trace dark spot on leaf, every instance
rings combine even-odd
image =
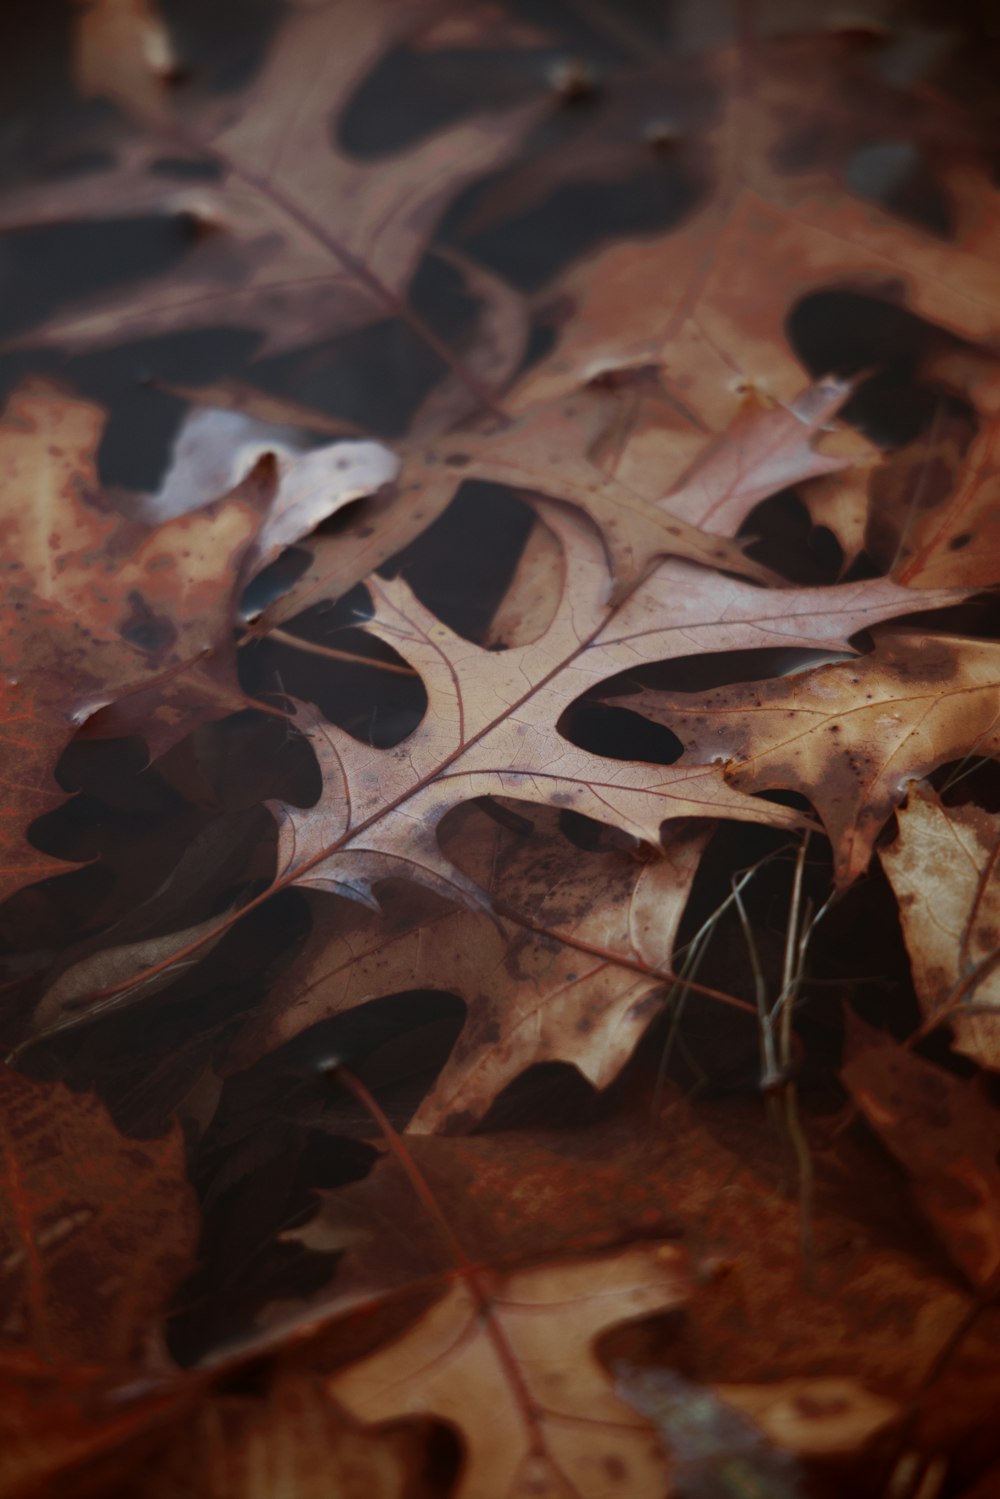
[[[132,590],[127,597],[131,612],[119,627],[119,633],[126,642],[152,657],[160,655],[175,642],[177,635],[176,627],[166,615],[156,615],[138,590]]]

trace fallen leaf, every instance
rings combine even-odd
[[[952,1259],[975,1286],[989,1285],[1000,1268],[1000,1173],[996,1114],[979,1078],[963,1079],[920,1058],[883,1034],[852,1019],[848,1059],[840,1074],[852,1097],[879,1138],[911,1176],[915,1198]]]
[[[947,240],[847,190],[844,170],[859,149],[885,136],[894,117],[907,138],[921,141],[930,121],[910,92],[889,87],[845,30],[838,38],[803,35],[754,40],[754,88],[749,94],[742,85],[744,60],[741,48],[720,48],[703,61],[702,90],[714,93],[719,107],[706,129],[680,130],[674,158],[711,185],[684,221],[661,235],[604,246],[572,266],[541,293],[539,303],[554,309],[557,339],[506,400],[517,411],[564,395],[607,373],[639,365],[658,367],[681,412],[712,434],[727,427],[748,388],[788,405],[802,386],[802,366],[789,347],[785,319],[789,308],[831,285],[878,297],[890,285],[893,298],[929,321],[977,342],[983,338],[995,304],[995,259],[1000,197],[971,152],[960,147],[966,123],[949,118],[952,152],[938,174],[951,219]],[[816,132],[815,99],[824,100],[822,134]]]
[[[1000,672],[1000,657],[995,643],[957,637],[898,633],[881,635],[872,654],[850,662],[829,664],[783,678],[679,695],[650,689],[627,698],[629,706],[670,727],[688,748],[679,764],[719,765],[731,786],[750,793],[781,788],[797,790],[811,799],[833,843],[838,884],[845,884],[866,871],[876,837],[894,807],[903,801],[911,783],[943,763],[973,753],[990,754],[997,744],[996,698]]]
[[[921,496],[921,489],[927,487],[918,468],[910,493],[908,513],[900,534],[893,571],[902,583],[926,586],[994,587],[1000,580],[1000,414],[1000,380],[992,370],[988,377],[981,377],[973,385],[980,423],[979,431],[961,458],[954,484],[942,495]],[[932,455],[926,454],[924,464],[932,462]]]
[[[673,1246],[643,1244],[599,1258],[538,1267],[508,1274],[457,1279],[446,1294],[399,1340],[326,1381],[329,1395],[362,1421],[374,1423],[430,1414],[460,1432],[466,1452],[454,1499],[511,1499],[515,1496],[577,1494],[583,1499],[600,1499],[617,1492],[632,1499],[661,1499],[664,1488],[664,1453],[650,1427],[617,1396],[592,1347],[597,1336],[616,1323],[682,1305],[687,1291],[681,1257]],[[488,1421],[474,1413],[490,1411]]]
[[[351,157],[337,143],[337,118],[375,61],[434,14],[434,5],[377,0],[349,0],[339,4],[290,7],[262,69],[237,93],[180,102],[162,119],[151,95],[106,73],[101,83],[150,130],[148,139],[113,134],[104,144],[113,161],[58,185],[7,195],[3,227],[136,216],[183,217],[199,227],[186,255],[167,277],[143,277],[60,311],[28,335],[29,342],[81,349],[200,327],[255,327],[263,337],[258,353],[276,353],[355,329],[380,318],[402,316],[456,368],[460,363],[409,308],[404,296],[442,212],[464,186],[506,158],[538,114],[531,104],[459,122],[377,163]],[[163,157],[215,164],[220,177],[187,184],[158,175],[155,164]]]
[[[110,1446],[170,1411],[177,1398],[160,1328],[170,1295],[192,1264],[199,1230],[195,1196],[186,1179],[183,1142],[178,1128],[159,1140],[137,1141],[119,1135],[102,1104],[90,1096],[73,1094],[61,1084],[34,1082],[6,1068],[0,1102],[0,1382],[3,1386],[0,1470],[5,1494],[36,1493],[45,1479]]]
[[[1000,1068],[1000,981],[996,968],[1000,951],[1000,880],[997,873],[997,856],[1000,845],[1000,819],[973,804],[946,808],[931,787],[917,782],[910,787],[906,804],[897,812],[898,832],[894,843],[880,850],[880,859],[895,893],[919,1000],[928,1024],[947,1023],[953,1031],[956,1049],[988,1067]]]
[[[4,539],[8,580],[4,604],[5,666],[0,713],[5,744],[4,779],[9,792],[4,805],[3,895],[62,866],[23,845],[23,833],[32,821],[64,800],[52,775],[57,759],[77,727],[107,703],[157,678],[171,682],[180,667],[191,667],[191,694],[222,704],[227,712],[244,701],[233,680],[212,671],[209,653],[224,642],[236,608],[233,591],[261,527],[272,488],[269,465],[258,466],[235,492],[213,506],[152,532],[134,528],[106,508],[98,486],[93,460],[103,425],[103,412],[91,404],[37,385],[24,387],[11,398],[0,428],[0,469],[4,476]]]
[[[74,68],[77,86],[85,97],[95,96],[118,100],[133,111],[151,115],[159,113],[165,101],[165,86],[176,72],[177,64],[169,34],[153,0],[81,0],[75,31]]]
[[[658,848],[662,823],[678,817],[729,817],[797,828],[803,822],[796,812],[731,791],[722,766],[712,763],[674,767],[608,759],[578,748],[557,731],[561,714],[578,697],[614,673],[702,649],[729,649],[781,642],[799,648],[844,641],[864,625],[897,612],[903,599],[930,602],[935,596],[905,592],[885,580],[827,590],[759,590],[703,571],[665,564],[615,613],[607,609],[607,571],[596,536],[574,517],[543,506],[539,512],[564,545],[565,566],[561,604],[544,634],[528,645],[490,653],[460,638],[420,604],[403,582],[373,579],[369,586],[376,612],[364,629],[389,644],[420,673],[429,699],[426,714],[418,728],[393,749],[375,750],[302,708],[298,719],[315,752],[323,775],[324,792],[315,807],[272,806],[279,821],[278,881],[326,889],[370,903],[373,883],[394,875],[414,879],[452,900],[481,907],[479,888],[442,856],[436,826],[451,807],[479,796],[512,797],[582,813]]]
[[[293,970],[253,1014],[228,1056],[227,1068],[247,1066],[312,1025],[379,996],[409,989],[439,989],[464,998],[469,1015],[447,1063],[410,1124],[411,1130],[433,1131],[478,1119],[502,1089],[529,1066],[548,1061],[572,1062],[597,1089],[610,1084],[659,1010],[658,996],[670,978],[673,941],[708,832],[678,829],[661,859],[642,865],[620,851],[584,854],[559,835],[557,813],[533,809],[534,831],[512,833],[476,807],[463,808],[444,846],[455,850],[464,873],[491,896],[496,915],[441,906],[404,890],[382,890],[378,915],[336,907],[313,895],[313,931]]]
[[[807,1459],[857,1453],[902,1420],[904,1412],[898,1404],[877,1396],[851,1377],[793,1379],[772,1384],[718,1387],[718,1397],[745,1413],[773,1443]]]

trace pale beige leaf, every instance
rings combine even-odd
[[[647,1242],[601,1257],[489,1277],[489,1302],[485,1305],[476,1281],[458,1278],[445,1296],[405,1336],[327,1381],[328,1392],[363,1422],[381,1422],[428,1414],[450,1424],[461,1435],[466,1453],[454,1499],[614,1499],[665,1499],[665,1455],[650,1426],[617,1396],[593,1349],[596,1337],[616,1323],[680,1306],[688,1293],[679,1250]]]

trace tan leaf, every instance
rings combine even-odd
[[[810,1459],[856,1453],[903,1418],[902,1407],[865,1389],[859,1381],[849,1377],[820,1377],[787,1380],[771,1384],[717,1387],[718,1396],[747,1415],[774,1444]]]
[[[275,806],[279,822],[279,879],[370,901],[373,882],[396,875],[412,878],[452,900],[481,905],[479,889],[442,856],[436,826],[451,807],[479,796],[510,797],[583,813],[658,848],[661,823],[679,817],[731,817],[789,827],[801,826],[799,813],[732,791],[720,763],[655,765],[603,758],[576,746],[558,732],[559,717],[574,700],[613,673],[695,651],[781,644],[802,647],[840,643],[867,624],[936,597],[902,590],[885,580],[824,590],[762,590],[678,563],[664,564],[618,611],[609,611],[603,552],[590,529],[570,515],[542,506],[541,514],[564,543],[565,569],[561,604],[546,631],[534,643],[490,653],[457,636],[419,603],[401,581],[371,580],[376,613],[366,630],[389,644],[420,672],[429,699],[424,721],[402,743],[389,750],[374,750],[303,708],[299,718],[319,760],[325,790],[315,807]]]
[[[911,783],[943,763],[973,753],[991,755],[998,747],[997,693],[1000,682],[1000,650],[995,643],[957,637],[902,634],[881,635],[873,654],[851,662],[831,664],[783,678],[684,695],[647,690],[628,699],[629,705],[673,729],[689,750],[679,763],[718,765],[730,785],[749,793],[781,788],[797,790],[811,799],[833,843],[838,883],[847,883],[866,870],[876,837],[894,807],[902,802]]]
[[[1000,1068],[1000,975],[996,970],[1000,951],[1000,878],[996,867],[1000,846],[1000,819],[973,805],[945,807],[931,787],[917,783],[911,786],[906,804],[898,812],[898,837],[879,853],[896,896],[918,997],[928,1023],[947,1023],[953,1031],[956,1049],[988,1067]]]
[[[665,1456],[650,1426],[617,1397],[593,1349],[595,1338],[616,1323],[682,1305],[687,1289],[680,1253],[671,1246],[641,1244],[607,1256],[489,1277],[486,1301],[474,1280],[460,1278],[404,1337],[326,1381],[329,1394],[363,1422],[381,1422],[431,1414],[461,1433],[466,1453],[454,1499],[528,1499],[528,1495],[603,1499],[617,1492],[632,1499],[663,1499]]]

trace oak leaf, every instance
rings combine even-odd
[[[719,766],[731,786],[749,793],[788,788],[809,797],[833,842],[837,883],[845,884],[865,871],[877,836],[892,810],[904,800],[910,783],[944,763],[972,752],[990,754],[1000,745],[996,717],[1000,656],[997,644],[969,638],[898,633],[881,635],[871,655],[759,683],[743,683],[706,692],[678,694],[649,689],[627,699],[630,706],[671,728],[687,747],[680,764]]]
[[[893,562],[893,574],[903,583],[924,586],[993,587],[1000,579],[1000,376],[983,359],[939,360],[929,373],[944,379],[951,371],[962,376],[960,392],[973,398],[980,428],[969,445],[946,472],[953,482],[943,495],[934,493],[934,453],[917,449],[925,474],[918,468],[910,485]]]
[[[463,483],[478,479],[572,504],[589,516],[601,532],[612,572],[609,596],[621,599],[661,556],[685,558],[763,581],[772,575],[744,554],[748,542],[731,538],[756,501],[795,481],[836,474],[850,459],[818,448],[850,386],[831,380],[803,390],[788,408],[753,399],[739,404],[730,430],[713,443],[700,430],[681,439],[672,412],[658,399],[641,431],[633,412],[623,435],[617,391],[580,389],[571,398],[533,408],[512,424],[402,446],[402,467],[394,490],[369,505],[353,537],[318,537],[310,541],[311,563],[281,597],[264,611],[258,630],[281,624],[320,599],[336,598],[381,565],[445,512]],[[514,609],[539,611],[556,592],[527,583]],[[656,372],[639,370],[624,381],[627,395],[633,379],[641,389],[648,375],[656,388]]]
[[[565,565],[560,605],[544,634],[528,645],[491,653],[459,637],[419,603],[403,582],[372,579],[369,588],[376,610],[365,631],[388,643],[419,671],[427,693],[427,713],[418,728],[393,749],[374,750],[305,708],[299,715],[323,774],[323,793],[313,808],[274,804],[279,823],[278,879],[371,902],[373,882],[395,875],[413,879],[448,898],[480,907],[484,900],[477,886],[442,855],[436,826],[454,805],[481,796],[512,797],[585,814],[657,848],[663,822],[684,817],[729,817],[787,827],[801,826],[799,813],[731,790],[720,764],[656,765],[604,758],[575,746],[558,731],[559,718],[574,700],[614,673],[693,652],[781,644],[805,648],[843,643],[857,630],[906,608],[943,599],[900,589],[886,579],[825,590],[763,590],[680,563],[664,564],[615,612],[606,605],[608,575],[597,539],[581,520],[542,505],[539,512],[564,545]]]
[[[955,1049],[988,1067],[1000,1069],[1000,875],[996,866],[1000,849],[1000,818],[975,805],[945,806],[930,786],[913,783],[905,805],[897,812],[898,832],[893,843],[880,850],[881,862],[895,893],[917,994],[928,1026],[943,1023],[953,1030]]]
[[[336,4],[291,6],[261,70],[238,94],[166,103],[153,85],[145,96],[130,73],[122,88],[110,69],[103,85],[148,128],[148,139],[120,132],[103,143],[113,165],[6,197],[3,227],[148,215],[187,219],[199,228],[184,258],[164,277],[144,278],[63,310],[25,336],[26,342],[80,349],[200,327],[251,327],[263,334],[260,352],[276,353],[394,316],[405,315],[446,359],[449,353],[408,307],[404,297],[440,216],[462,187],[507,157],[537,114],[531,105],[470,119],[425,138],[387,160],[352,159],[337,143],[338,118],[355,89],[383,53],[435,17],[436,6],[381,0],[337,0]],[[195,183],[163,176],[156,166],[166,156],[175,162],[208,164],[218,171]]]
[[[670,978],[674,938],[708,834],[703,830],[676,831],[663,857],[642,865],[620,850],[584,853],[559,834],[557,814],[533,808],[533,827],[515,833],[471,805],[458,812],[443,845],[492,900],[494,917],[414,896],[413,890],[380,890],[380,915],[348,909],[331,912],[325,898],[313,895],[313,930],[291,973],[276,984],[248,1022],[226,1060],[229,1068],[248,1065],[309,1027],[379,996],[409,989],[438,989],[465,999],[469,1014],[452,1054],[409,1125],[410,1131],[433,1131],[479,1118],[507,1084],[530,1066],[549,1061],[572,1063],[598,1089],[610,1084],[659,1010],[657,997]]]
[[[707,129],[680,133],[679,150],[710,188],[681,224],[656,237],[619,242],[585,257],[543,291],[538,302],[553,309],[558,335],[551,350],[521,380],[506,402],[516,412],[564,394],[623,367],[650,365],[658,367],[681,415],[704,432],[720,433],[732,419],[747,388],[787,405],[802,385],[802,365],[787,343],[786,314],[811,293],[836,287],[878,297],[885,288],[919,316],[977,342],[995,315],[995,263],[1000,225],[1000,193],[972,152],[957,150],[944,165],[938,137],[927,139],[950,214],[948,239],[847,191],[846,170],[856,151],[885,136],[888,118],[917,141],[932,127],[910,94],[887,86],[845,37],[805,37],[754,40],[754,88],[746,90],[741,49],[721,49],[705,61],[705,87],[714,89],[720,105]],[[816,131],[815,99],[824,99],[822,132]],[[952,146],[961,143],[964,126],[958,123]]]
[[[597,1359],[593,1344],[599,1335],[618,1323],[683,1305],[688,1290],[679,1250],[669,1245],[641,1244],[605,1256],[494,1275],[456,1278],[448,1292],[403,1337],[326,1381],[329,1394],[359,1419],[372,1424],[417,1415],[433,1415],[461,1433],[466,1452],[454,1499],[527,1499],[527,1495],[596,1499],[619,1493],[634,1499],[663,1499],[664,1453],[650,1426],[614,1393],[610,1378]]]
[[[36,382],[15,391],[0,422],[0,469],[4,481],[1,514],[8,580],[2,614],[6,666],[0,689],[0,727],[4,748],[0,897],[63,866],[22,842],[29,823],[64,800],[52,774],[60,754],[76,730],[104,708],[104,733],[142,733],[155,757],[206,718],[219,717],[248,705],[237,678],[235,626],[242,589],[281,549],[366,488],[351,465],[337,471],[339,444],[303,456],[280,471],[269,451],[241,469],[242,479],[227,493],[205,495],[199,508],[152,528],[115,513],[99,484],[94,463],[105,420],[100,407]],[[364,445],[369,487],[380,487],[392,456],[375,445]]]

